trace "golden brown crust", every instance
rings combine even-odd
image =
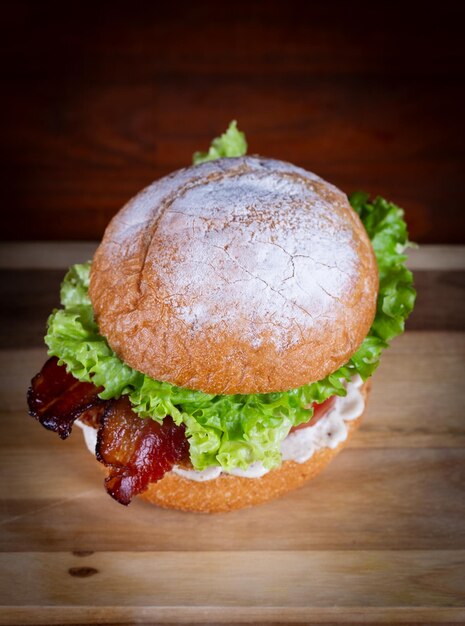
[[[125,363],[155,379],[214,394],[257,393],[287,390],[320,379],[347,362],[366,336],[375,315],[378,280],[375,258],[366,231],[342,192],[313,174],[284,162],[254,157],[219,160],[175,172],[142,191],[117,214],[109,226],[93,260],[89,292],[101,332]]]
[[[151,503],[162,507],[197,512],[225,512],[251,506],[274,499],[300,486],[320,473],[331,460],[346,444],[353,433],[361,423],[362,416],[348,423],[348,438],[335,449],[324,448],[318,451],[306,462],[301,464],[287,460],[278,468],[259,478],[251,479],[221,474],[219,478],[204,482],[191,481],[172,473],[167,474],[162,480],[151,485],[148,490],[139,497]],[[366,402],[371,384],[366,383],[362,389]]]

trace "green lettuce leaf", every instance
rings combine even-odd
[[[208,152],[196,152],[193,156],[193,164],[197,164],[224,157],[239,157],[245,155],[247,151],[247,144],[245,134],[237,129],[237,121],[231,121],[227,130],[220,137],[214,138]]]
[[[77,379],[103,387],[100,397],[107,399],[128,394],[134,410],[142,418],[150,418],[160,421],[168,414],[179,424],[184,423],[189,440],[191,460],[195,468],[201,470],[212,465],[220,465],[223,469],[246,468],[253,462],[260,461],[269,469],[281,463],[280,444],[291,428],[309,420],[314,412],[307,408],[314,402],[320,403],[332,395],[346,395],[344,382],[358,373],[365,381],[378,366],[381,353],[393,338],[403,332],[405,321],[413,308],[415,297],[411,273],[405,266],[405,249],[409,244],[402,209],[379,197],[370,203],[366,194],[358,192],[350,197],[350,202],[364,224],[372,242],[378,264],[380,280],[376,317],[366,338],[348,363],[322,380],[289,391],[264,394],[234,395],[214,395],[177,387],[168,383],[157,381],[125,365],[112,350],[104,337],[99,334],[88,293],[90,262],[72,267],[66,275],[61,290],[62,309],[54,311],[48,320],[48,330],[45,340],[49,348],[48,353],[57,357]],[[230,133],[239,133],[233,122],[226,133],[214,143],[214,149],[222,154],[229,149],[221,141]]]

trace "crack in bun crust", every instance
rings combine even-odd
[[[255,157],[221,159],[180,170],[150,185],[129,202],[110,222],[92,264],[89,292],[99,327],[114,351],[125,363],[157,380],[214,394],[261,393],[291,389],[321,379],[348,361],[366,336],[375,315],[378,284],[377,266],[370,241],[363,226],[341,191],[310,172],[280,161]]]

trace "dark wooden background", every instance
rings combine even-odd
[[[188,163],[194,150],[206,148],[210,139],[225,128],[229,120],[236,117],[248,136],[251,151],[290,160],[323,176],[349,192],[358,188],[386,196],[406,208],[411,234],[418,242],[465,242],[464,171],[465,134],[464,15],[459,3],[404,3],[398,7],[377,2],[155,2],[96,2],[88,9],[85,3],[19,2],[3,4],[1,100],[2,152],[0,179],[2,194],[2,239],[99,239],[108,220],[134,193],[154,179]]]

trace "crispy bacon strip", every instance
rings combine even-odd
[[[61,439],[65,439],[70,435],[74,421],[79,417],[85,414],[88,419],[93,419],[97,424],[103,414],[105,402],[98,398],[98,394],[102,389],[90,383],[84,383],[80,382],[67,372],[65,366],[59,366],[57,357],[52,357],[45,364],[40,372],[32,379],[27,398],[30,415],[36,418],[46,428],[58,433]]]
[[[150,419],[142,419],[133,412],[127,395],[118,400],[104,401],[97,397],[101,389],[90,383],[81,383],[66,371],[65,367],[58,365],[58,358],[52,357],[45,364],[39,374],[34,377],[28,392],[29,413],[45,427],[58,433],[63,440],[71,433],[73,422],[78,418],[98,430],[96,457],[110,470],[105,482],[108,493],[120,503],[128,505],[134,495],[144,491],[150,483],[157,481],[178,462],[188,458],[189,447],[184,426],[176,426],[171,417],[167,416],[161,425]]]
[[[170,416],[165,417],[161,425],[151,419],[142,419],[133,412],[128,398],[124,397],[110,402],[101,421],[97,439],[96,455],[98,460],[111,470],[105,481],[107,491],[115,500],[127,506],[134,496],[146,490],[150,483],[160,480],[166,472],[171,470],[174,464],[188,457],[189,448],[184,426],[176,426]]]

